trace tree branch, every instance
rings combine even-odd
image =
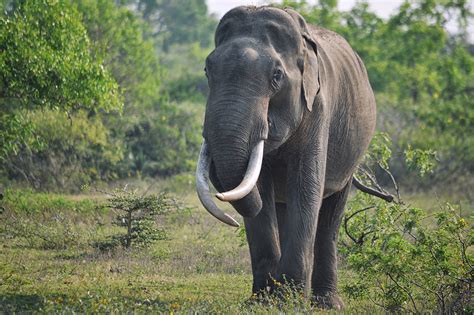
[[[382,199],[388,202],[392,202],[394,200],[394,196],[389,194],[387,194],[364,185],[354,176],[352,182],[356,188],[364,192]]]

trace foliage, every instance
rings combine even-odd
[[[153,108],[160,99],[159,91],[161,82],[162,70],[154,46],[154,42],[146,38],[147,25],[130,10],[123,7],[118,7],[112,0],[81,0],[75,2],[83,17],[83,23],[91,40],[94,55],[103,56],[104,65],[122,89],[124,97],[124,115],[140,113],[145,109]],[[133,123],[129,117],[124,117],[120,120],[125,124]]]
[[[18,2],[13,11],[3,13],[0,19],[0,50],[2,51],[0,61],[0,107],[2,111],[0,125],[6,129],[1,130],[5,135],[2,141],[1,158],[18,148],[18,143],[29,142],[31,131],[23,131],[18,125],[28,125],[28,121],[20,120],[23,116],[18,114],[19,109],[53,109],[65,111],[73,111],[79,108],[86,108],[93,111],[120,109],[122,102],[117,84],[103,66],[99,56],[92,56],[90,52],[91,45],[78,13],[67,1],[26,1]]]
[[[469,305],[471,296],[474,258],[471,253],[474,242],[472,231],[465,219],[456,213],[456,208],[449,204],[442,205],[438,212],[428,213],[424,210],[405,203],[400,198],[398,185],[393,181],[398,197],[396,202],[390,204],[359,192],[349,203],[349,208],[343,220],[343,227],[340,233],[340,251],[348,267],[355,272],[351,281],[345,285],[343,290],[352,298],[367,298],[372,302],[390,312],[416,312],[431,310],[443,313],[460,312],[470,312]],[[386,148],[390,145],[384,137],[376,137],[371,147],[378,149],[367,155],[367,164],[379,165],[394,180],[388,168]],[[420,171],[422,175],[434,166],[429,158],[431,152],[410,149],[406,156],[409,164]],[[365,167],[365,175],[376,185],[375,175],[368,172]]]
[[[195,169],[195,159],[198,154],[201,142],[201,137],[197,130],[201,127],[198,118],[200,112],[193,103],[176,105],[172,104],[163,108],[159,113],[151,113],[135,125],[133,129],[128,131],[126,135],[130,148],[131,156],[129,169],[136,171],[139,174],[144,174],[152,176],[161,175],[167,176]]]
[[[62,111],[44,111],[34,111],[25,114],[30,122],[35,126],[35,136],[44,140],[41,146],[23,145],[16,154],[10,154],[4,159],[7,175],[11,178],[20,178],[29,183],[31,187],[43,190],[51,190],[60,189],[72,191],[77,191],[79,186],[94,180],[103,180],[116,178],[116,174],[111,166],[122,160],[123,150],[120,142],[110,138],[110,132],[104,125],[100,117],[96,115],[90,115],[86,112],[81,110],[67,117]]]
[[[469,255],[468,250],[473,244],[473,236],[469,235],[466,221],[457,215],[454,208],[447,203],[438,213],[428,215],[424,210],[408,205],[398,203],[387,205],[359,193],[350,203],[349,210],[344,219],[344,231],[348,234],[342,235],[341,252],[350,268],[354,270],[353,280],[345,286],[344,291],[353,298],[367,298],[388,311],[410,311],[417,312],[430,309],[442,312],[468,312],[472,280],[473,257]],[[433,218],[437,219],[434,223],[429,221]]]
[[[158,59],[156,46],[157,42],[146,36],[152,26],[139,19],[135,14],[126,7],[118,7],[110,0],[93,1],[83,0],[77,5],[84,16],[84,22],[95,45],[95,49],[106,56],[104,63],[124,90],[125,104],[123,117],[107,117],[105,123],[116,139],[123,142],[124,160],[116,164],[116,171],[121,176],[138,175],[157,176],[155,175],[167,176],[194,169],[194,160],[200,144],[198,137],[200,126],[199,113],[193,104],[183,101],[191,96],[195,91],[192,83],[186,83],[188,88],[176,87],[180,92],[174,92],[167,87],[174,84],[171,78],[175,80],[178,73],[183,77],[190,73],[198,64],[195,55],[202,56],[201,49],[192,45],[193,49],[185,48],[190,53],[185,67],[181,52],[178,60],[163,55]],[[174,70],[164,75],[163,67],[160,63],[166,64]],[[171,99],[179,99],[180,103],[169,102],[167,95],[171,95]],[[171,83],[162,87],[163,76]],[[173,51],[169,56],[175,56]]]
[[[77,111],[64,115],[59,111],[38,111],[29,109],[18,112],[13,116],[9,114],[0,122],[17,131],[9,137],[4,137],[1,141],[9,141],[10,145],[2,173],[10,179],[23,180],[36,189],[65,190],[74,191],[84,183],[100,180],[107,180],[134,175],[167,176],[194,169],[200,142],[199,132],[202,108],[188,102],[170,103],[160,90],[162,70],[155,47],[155,42],[145,36],[150,28],[128,8],[117,6],[110,0],[93,1],[83,0],[73,3],[87,32],[91,58],[101,59],[105,68],[120,86],[124,103],[123,115]],[[187,74],[201,63],[192,60],[205,58],[200,46],[189,45],[190,67],[182,67],[180,71],[173,72],[174,84],[171,79],[169,86],[176,86],[176,92],[171,92],[172,98],[183,100],[193,97],[203,102],[202,91],[197,93],[192,84],[186,83],[188,91],[184,92],[176,72]],[[196,84],[203,85],[202,70],[199,65],[200,75],[196,77]],[[169,57],[167,62],[177,66],[181,61]],[[21,132],[25,135],[23,141],[17,141]]]
[[[10,113],[6,111],[2,111],[0,114],[0,130],[3,131],[0,138],[0,159],[2,160],[10,154],[16,155],[23,145],[36,147],[40,147],[42,141],[35,136],[35,127],[25,118],[25,114],[21,112]]]
[[[423,176],[427,173],[433,172],[436,164],[435,161],[435,151],[431,150],[411,149],[413,148],[409,144],[405,152],[405,158],[409,168],[413,169],[417,169],[420,175]]]
[[[191,101],[197,105],[201,104],[202,108],[205,103],[208,92],[208,86],[207,79],[203,71],[206,57],[211,51],[211,47],[206,47],[202,48],[198,43],[186,43],[188,44],[172,45],[169,49],[169,53],[163,55],[161,59],[166,71],[166,79],[163,83],[163,89],[168,95],[171,101],[183,102],[187,101]]]
[[[77,11],[65,1],[24,1],[17,7],[15,11],[1,17],[0,22],[2,55],[0,69],[2,76],[2,86],[1,90],[2,106],[24,106],[30,108],[38,107],[43,108],[60,108],[64,110],[72,110],[79,107],[95,110],[101,109],[110,110],[120,107],[121,103],[116,83],[102,65],[100,59],[94,59],[90,53],[91,45]]]
[[[126,248],[135,247],[146,247],[156,241],[166,239],[166,231],[155,227],[155,222],[159,216],[165,215],[172,211],[180,209],[178,203],[166,193],[162,193],[158,195],[150,195],[144,196],[138,195],[137,191],[130,191],[125,187],[122,189],[118,189],[111,193],[108,199],[106,206],[117,213],[114,224],[126,229],[125,234],[114,235],[107,243],[98,243],[99,247],[107,249],[118,243]]]
[[[207,6],[205,0],[177,0],[173,1],[159,0],[123,0],[124,3],[134,3],[143,17],[152,27],[153,36],[157,37],[165,51],[173,44],[185,44],[197,42],[203,47],[210,46],[213,36],[213,32],[217,24],[217,20],[208,14]]]

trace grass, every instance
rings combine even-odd
[[[0,231],[2,240],[0,247],[0,313],[35,311],[46,312],[103,312],[142,311],[175,312],[183,309],[203,311],[222,311],[232,307],[238,307],[249,296],[251,281],[247,249],[240,246],[238,235],[234,229],[230,229],[209,218],[203,211],[195,209],[190,212],[169,215],[162,223],[169,233],[169,240],[161,241],[146,249],[117,249],[112,252],[102,252],[90,245],[116,231],[110,223],[114,214],[98,205],[97,198],[39,194],[28,191],[7,191]],[[64,240],[61,244],[56,239]]]
[[[310,312],[333,313],[316,309],[303,299],[296,298],[283,305],[276,301],[270,301],[264,305],[245,302],[250,298],[252,280],[247,246],[241,246],[241,237],[236,230],[225,226],[212,218],[199,206],[196,196],[182,191],[181,198],[188,204],[195,206],[192,210],[163,217],[159,223],[168,230],[168,239],[156,243],[149,248],[125,250],[120,248],[106,253],[97,249],[91,245],[118,231],[111,223],[115,213],[100,205],[102,196],[71,196],[35,193],[27,190],[6,191],[0,225],[0,313],[20,313],[29,312],[52,313],[121,313],[125,312],[196,313],[303,313]],[[346,313],[382,313],[382,309],[365,300],[351,300],[346,297]],[[340,282],[350,281],[349,271],[341,269]],[[161,184],[155,190],[167,188]]]
[[[137,310],[176,311],[186,305],[192,305],[196,302],[225,306],[227,301],[233,301],[237,298],[243,298],[242,293],[248,289],[248,275],[240,274],[206,273],[194,274],[190,271],[167,273],[166,259],[158,259],[145,253],[123,252],[112,255],[91,255],[68,251],[58,251],[46,252],[34,250],[14,250],[2,248],[2,265],[2,281],[0,302],[6,310],[12,312],[36,310],[47,311],[60,311],[95,312]]]

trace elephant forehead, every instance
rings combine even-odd
[[[255,61],[258,59],[259,55],[259,54],[255,49],[248,47],[247,47],[242,50],[242,56],[246,59],[250,61]]]
[[[265,67],[272,64],[272,53],[253,38],[243,37],[239,37],[225,43],[220,46],[209,56],[207,61],[211,69],[215,65],[225,66],[225,65],[239,68],[254,67],[258,66]]]
[[[298,27],[290,15],[281,9],[265,7],[258,8],[254,7],[240,7],[232,10],[224,16],[219,25],[216,32],[216,47],[228,41],[242,36],[255,38],[264,43],[272,46],[278,51],[287,52],[293,52],[301,50],[302,40]]]

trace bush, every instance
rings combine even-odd
[[[99,115],[91,116],[86,111],[80,111],[69,116],[61,112],[55,111],[35,111],[28,114],[29,120],[35,127],[36,135],[45,142],[40,146],[22,146],[17,153],[8,155],[4,161],[4,170],[10,179],[23,179],[33,188],[43,190],[58,190],[77,191],[77,187],[92,181],[112,179],[116,177],[113,166],[117,164],[123,157],[123,144],[119,141],[115,141],[110,135],[110,131],[106,129]]]
[[[375,137],[367,161],[363,167],[365,179],[377,186],[376,177],[367,170],[373,171],[375,167],[382,169],[392,180],[397,193],[397,200],[392,203],[387,203],[376,198],[359,192],[349,203],[349,208],[345,215],[340,232],[339,249],[349,269],[354,271],[352,279],[342,289],[351,298],[367,298],[372,302],[390,312],[408,312],[435,311],[443,313],[473,312],[470,304],[473,275],[472,245],[474,245],[474,235],[466,220],[456,213],[458,209],[449,204],[442,205],[439,212],[431,213],[405,203],[401,200],[398,186],[388,168],[389,151],[390,141],[385,137]],[[409,165],[423,174],[430,171],[434,166],[430,157],[431,152],[410,149],[406,155]]]
[[[167,214],[174,210],[178,210],[182,207],[172,198],[166,193],[162,193],[158,195],[150,195],[146,196],[137,194],[137,191],[129,190],[125,186],[123,189],[119,189],[107,194],[110,196],[105,206],[115,212],[116,216],[113,224],[120,227],[125,228],[125,232],[111,236],[104,242],[99,242],[95,245],[100,249],[104,250],[111,249],[118,245],[121,245],[126,248],[135,247],[145,247],[159,240],[166,239],[167,234],[165,229],[156,227],[156,221],[159,217]]]
[[[473,234],[469,233],[466,221],[457,214],[454,207],[449,204],[444,205],[441,211],[429,215],[422,209],[400,203],[389,204],[376,200],[372,197],[358,193],[350,203],[341,231],[340,252],[345,259],[349,268],[355,271],[352,281],[344,287],[344,291],[352,298],[367,298],[390,312],[432,310],[443,312],[468,312],[472,282],[472,268],[474,261],[468,250],[473,244]]]

